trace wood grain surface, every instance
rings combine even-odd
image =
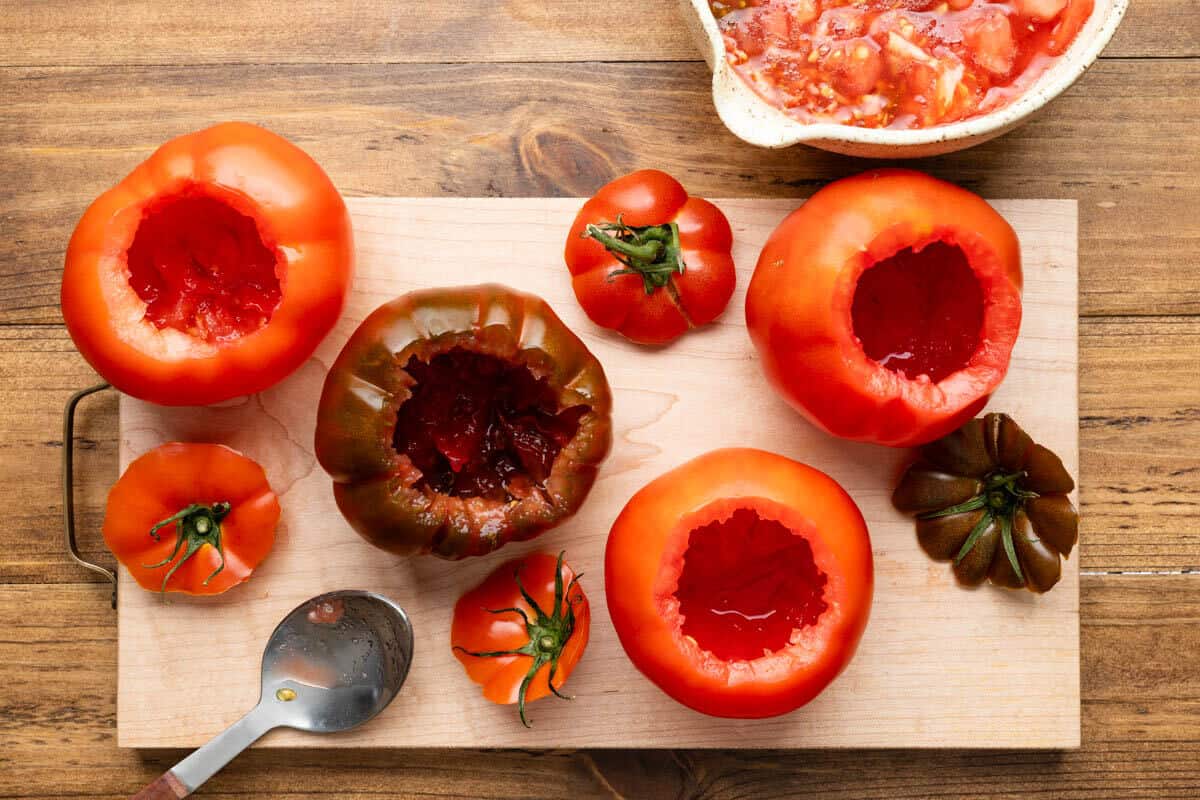
[[[580,195],[640,165],[668,167],[696,190],[716,196],[789,196],[866,167],[865,163],[802,149],[765,153],[736,143],[712,115],[704,69],[678,32],[671,0],[648,2],[653,22],[611,17],[600,3],[517,1],[477,4],[466,20],[459,1],[390,2],[239,0],[222,4],[164,4],[128,0],[0,0],[0,458],[7,515],[0,542],[0,798],[128,797],[180,758],[182,751],[119,751],[115,740],[116,623],[106,591],[61,552],[59,465],[61,405],[73,390],[96,380],[60,327],[57,287],[66,239],[86,204],[169,136],[232,117],[262,122],[306,147],[348,195]],[[992,197],[1074,197],[1080,200],[1081,636],[1082,749],[1067,753],[1006,753],[632,751],[250,752],[205,787],[206,795],[232,798],[762,798],[1195,798],[1200,780],[1200,603],[1200,399],[1200,274],[1193,264],[1200,241],[1200,19],[1191,0],[1137,0],[1105,55],[1073,88],[1027,126],[983,147],[913,164]],[[97,531],[106,487],[116,475],[116,401],[108,393],[87,401],[78,428],[81,531]],[[106,559],[94,535],[85,535],[89,556]],[[402,12],[390,30],[379,23],[393,9]]]
[[[739,286],[720,320],[663,350],[647,351],[591,323],[576,302],[560,257],[579,199],[384,199],[352,199],[357,259],[355,280],[344,316],[308,362],[286,381],[256,397],[210,409],[170,409],[123,397],[120,404],[121,464],[166,441],[202,439],[227,443],[263,464],[284,507],[275,551],[251,581],[217,600],[173,598],[168,605],[121,572],[118,740],[123,746],[200,745],[256,702],[260,649],[281,617],[316,593],[344,588],[379,591],[399,602],[414,620],[415,660],[400,698],[380,719],[327,742],[285,730],[266,736],[265,746],[501,747],[519,741],[523,747],[955,747],[970,741],[989,747],[1070,748],[1079,744],[1078,558],[1066,562],[1061,583],[1047,596],[957,589],[950,569],[931,562],[915,545],[912,520],[890,507],[891,484],[909,456],[907,451],[838,442],[800,420],[769,388],[753,353],[742,311],[753,265],[768,236],[798,202],[789,199],[717,200],[733,227]],[[536,550],[566,551],[596,609],[605,609],[604,550],[609,528],[627,499],[654,477],[716,447],[754,446],[801,460],[835,477],[857,501],[871,530],[876,584],[870,623],[854,660],[841,678],[803,712],[767,720],[718,720],[694,713],[669,699],[633,669],[604,612],[594,618],[586,661],[571,677],[572,703],[539,703],[530,710],[534,728],[516,732],[512,710],[486,702],[466,678],[446,643],[455,601],[507,558]],[[327,369],[357,325],[380,304],[413,289],[483,282],[503,283],[543,297],[602,363],[613,391],[614,448],[578,515],[540,538],[467,563],[387,556],[363,543],[337,512],[330,481],[312,456],[314,409]],[[1077,472],[1076,203],[1068,200],[993,201],[1020,237],[1024,278],[1022,329],[1008,375],[988,408],[1007,411]],[[989,713],[976,714],[979,683],[989,684]]]

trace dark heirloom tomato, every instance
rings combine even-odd
[[[674,699],[700,712],[723,717],[760,718],[789,712],[816,697],[850,662],[867,622],[873,594],[873,561],[867,527],[854,501],[832,478],[810,467],[778,455],[751,449],[727,449],[707,453],[657,478],[634,495],[615,522],[607,542],[605,579],[608,607],[620,641],[636,667]]]
[[[920,546],[935,560],[953,560],[955,576],[966,585],[978,585],[986,579],[1000,586],[1046,592],[1061,579],[1061,558],[1069,556],[1078,536],[1078,516],[1067,495],[1074,489],[1074,481],[1053,452],[1035,442],[1006,414],[992,413],[969,422],[959,430],[921,448],[919,460],[907,470],[893,495],[893,504],[901,511],[917,513],[917,533]]]
[[[565,256],[576,297],[592,321],[641,344],[663,344],[676,338],[691,328],[707,324],[723,312],[733,292],[736,278],[731,252],[733,235],[726,217],[712,202],[690,195],[672,176],[657,170],[640,170],[612,181],[600,189],[580,210],[567,237]]]
[[[780,224],[762,250],[746,299],[746,322],[768,378],[787,400],[813,422],[835,436],[893,446],[909,446],[928,442],[953,430],[980,411],[1006,373],[1020,324],[1022,275],[1018,240],[1010,225],[979,196],[924,174],[905,170],[880,170],[837,181],[821,189]]]
[[[168,405],[203,405],[264,390],[288,375],[309,357],[340,316],[353,267],[353,243],[349,215],[340,195],[324,171],[304,151],[270,131],[244,123],[225,123],[166,142],[122,181],[95,200],[76,227],[67,251],[61,291],[62,314],[76,346],[97,372],[125,394]]]
[[[315,441],[317,458],[333,479],[336,502],[351,526],[372,544],[395,553],[429,552],[451,559],[487,554],[509,541],[529,539],[572,516],[587,495],[611,443],[611,396],[601,364],[540,298],[495,285],[414,291],[378,308],[357,328],[328,373],[319,405]]]

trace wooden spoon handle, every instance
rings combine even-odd
[[[142,789],[132,800],[180,800],[188,796],[190,792],[182,782],[172,772],[168,771]]]

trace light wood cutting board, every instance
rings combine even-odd
[[[1078,557],[1066,563],[1061,584],[1046,596],[956,586],[948,565],[931,562],[917,547],[912,522],[890,509],[889,490],[908,452],[837,441],[810,427],[766,386],[744,327],[744,295],[761,244],[798,200],[718,200],[735,229],[738,290],[720,322],[660,350],[645,350],[591,324],[575,302],[561,254],[567,229],[581,201],[573,199],[371,199],[351,199],[358,253],[357,274],[346,314],[317,352],[293,377],[261,395],[206,409],[165,409],[121,397],[121,464],[167,440],[214,441],[236,447],[264,465],[285,510],[275,550],[250,581],[215,599],[159,598],[120,575],[118,743],[128,747],[198,746],[256,703],[261,650],[270,632],[286,612],[317,592],[354,587],[386,593],[407,608],[416,628],[416,659],[402,694],[380,718],[350,733],[324,738],[280,730],[263,740],[270,747],[1003,747],[1062,748],[1079,746]],[[575,519],[533,542],[509,546],[485,558],[451,564],[431,557],[399,558],[371,548],[345,524],[334,505],[330,482],[312,456],[315,407],[327,367],[360,321],[381,302],[418,287],[497,282],[542,295],[603,362],[615,395],[614,448],[591,495]],[[839,680],[805,709],[771,720],[732,721],[707,718],[674,703],[639,674],[625,657],[607,616],[603,584],[603,549],[610,524],[627,499],[649,479],[709,449],[730,445],[759,446],[813,464],[841,482],[861,506],[871,531],[877,570],[873,614],[856,658]],[[447,630],[454,601],[501,562],[535,548],[566,549],[594,606],[592,637],[586,656],[568,684],[574,702],[547,699],[531,705],[532,730],[521,729],[514,708],[487,703],[450,653]],[[1035,438],[1060,454],[1073,475],[1078,467],[1076,203],[1057,201],[996,201],[1021,238],[1025,270],[1024,321],[1008,377],[989,407],[1012,413]]]

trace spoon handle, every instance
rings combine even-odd
[[[172,771],[168,771],[141,790],[132,800],[178,800],[187,796],[191,793],[179,780]]]
[[[181,761],[134,796],[131,800],[179,800],[189,795],[226,765],[235,757],[267,732],[278,725],[264,707],[260,704],[224,731]]]

